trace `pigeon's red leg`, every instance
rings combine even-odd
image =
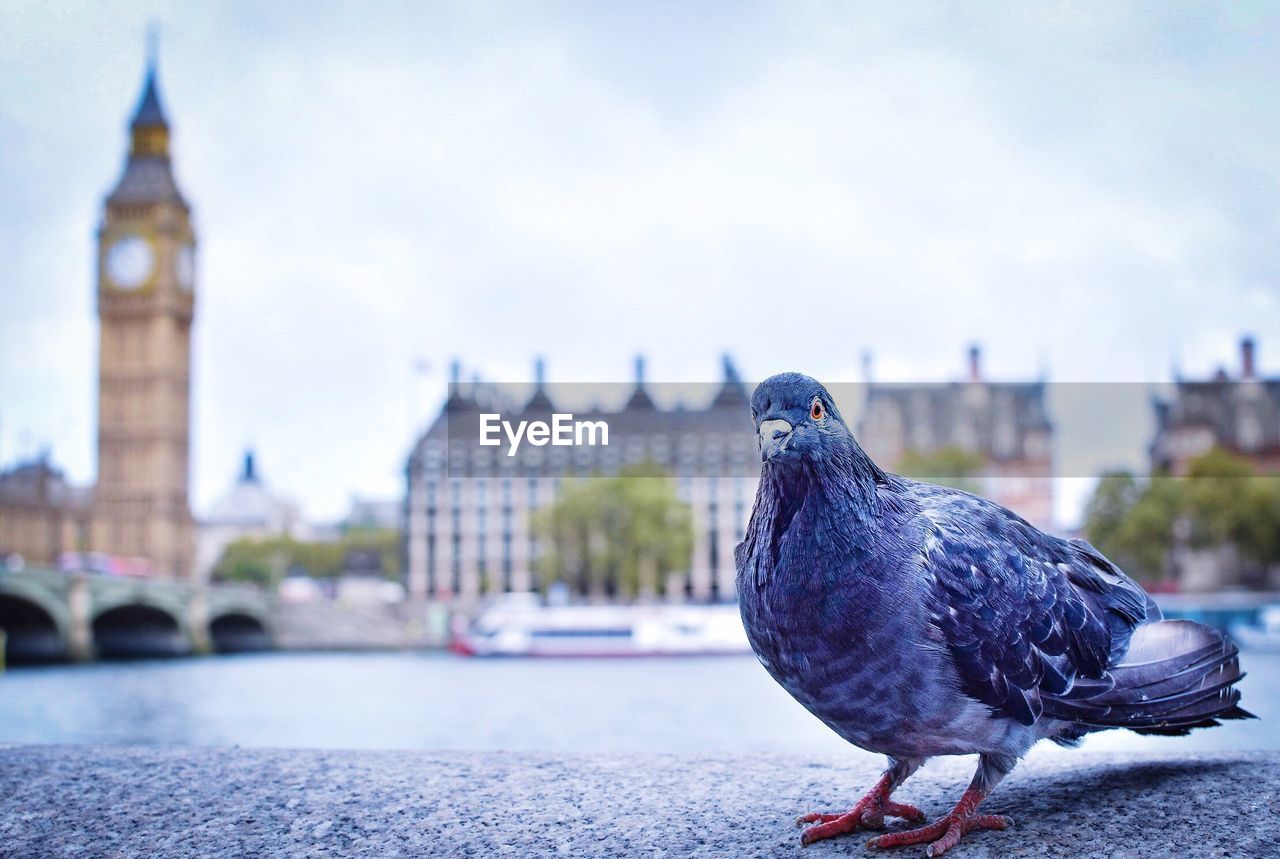
[[[849,833],[861,828],[874,829],[883,828],[885,816],[899,817],[914,822],[923,822],[926,816],[915,807],[890,801],[889,797],[894,789],[919,766],[920,761],[906,761],[892,760],[891,765],[874,787],[847,812],[837,814],[811,813],[800,816],[797,820],[798,824],[814,823],[804,830],[801,837],[802,847],[817,841]]]
[[[984,755],[977,775],[956,806],[948,815],[920,828],[878,836],[867,843],[870,848],[887,848],[910,845],[928,844],[927,855],[936,858],[958,844],[964,835],[974,830],[1004,830],[1013,824],[1008,816],[999,815],[977,814],[977,808],[1008,769],[1000,770],[1006,762],[1011,769],[1012,761],[1002,761],[994,766]]]

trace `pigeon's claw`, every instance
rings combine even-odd
[[[885,802],[883,806],[860,809],[856,806],[848,812],[836,813],[808,813],[797,818],[797,825],[814,824],[839,824],[830,828],[813,826],[802,835],[802,843],[806,845],[814,841],[853,831],[859,828],[871,830],[884,829],[886,817],[896,817],[915,823],[922,823],[926,818],[923,812],[914,806],[893,802]]]
[[[982,815],[972,814],[964,817],[949,815],[926,826],[911,830],[891,833],[871,839],[866,846],[873,848],[886,848],[910,845],[929,844],[926,852],[929,857],[942,856],[945,852],[959,843],[963,835],[976,829],[1003,830],[1012,826],[1012,819],[1002,815]]]
[[[871,818],[879,828],[883,826],[883,817],[888,816],[897,817],[912,823],[923,823],[926,819],[926,815],[915,806],[893,802],[885,802],[878,820]],[[869,820],[868,816],[864,816],[864,821]]]
[[[959,843],[963,835],[975,830],[1003,830],[1012,826],[1012,819],[1003,815],[977,814],[976,810],[984,795],[971,788],[952,812],[930,824],[916,829],[886,834],[874,838],[867,842],[867,847],[880,849],[911,845],[928,844],[926,854],[930,857],[938,857]]]
[[[880,782],[849,811],[842,813],[808,813],[797,818],[797,825],[812,824],[801,833],[801,846],[861,829],[883,829],[886,816],[896,817],[917,823],[925,821],[925,815],[917,807],[889,801],[890,784],[887,777]]]

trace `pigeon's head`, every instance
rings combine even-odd
[[[848,450],[852,442],[852,437],[831,396],[822,384],[812,378],[799,373],[789,372],[770,377],[758,386],[752,396],[751,409],[758,435],[757,439],[762,461],[777,463],[796,463],[806,460],[826,460],[840,450]]]

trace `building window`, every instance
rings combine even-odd
[[[734,506],[734,524],[736,540],[741,541],[745,535],[746,515],[744,498],[745,494],[744,479],[740,477],[735,477],[733,486]]]
[[[709,566],[713,575],[713,583],[716,574],[719,570],[719,555],[718,532],[714,527],[709,529],[708,534]]]
[[[451,558],[451,592],[455,594],[460,593],[461,589],[461,535],[455,530],[451,537],[451,547],[452,551]]]
[[[692,479],[686,476],[679,479],[677,486],[677,495],[680,501],[686,504],[690,503],[692,498]]]
[[[477,508],[477,570],[482,586],[487,587],[486,577],[488,570],[486,546],[486,517],[487,511],[485,507],[481,506]],[[483,504],[483,490],[477,489]],[[483,482],[478,485],[483,487]]]
[[[428,587],[428,593],[435,593],[438,587],[437,578],[436,551],[436,535],[433,522],[429,522],[429,527],[426,544],[426,552]]]
[[[512,535],[509,530],[504,530],[502,537],[502,562],[503,590],[509,593],[512,589],[512,574],[513,570],[512,553]]]
[[[1240,416],[1238,427],[1238,433],[1239,447],[1243,450],[1252,452],[1261,447],[1263,442],[1263,434],[1262,427],[1257,414],[1250,412]]]

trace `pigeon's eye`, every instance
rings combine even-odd
[[[811,407],[811,416],[814,421],[822,420],[825,414],[823,406],[819,399],[815,399]]]

